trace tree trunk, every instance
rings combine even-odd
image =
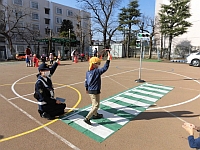
[[[163,58],[163,54],[164,56],[163,51],[163,35],[161,35],[161,40],[160,38],[161,42],[160,40],[161,44],[161,47],[160,58]]]
[[[103,38],[104,40],[103,41],[104,45],[103,45],[105,49],[106,45],[106,30],[104,28],[103,34]]]
[[[14,49],[12,42],[12,39],[9,37],[11,36],[5,35],[5,39],[6,38],[8,42],[8,46],[11,53],[12,56],[13,54],[13,58],[15,58],[15,54]],[[7,57],[8,57],[8,56],[7,55]]]
[[[152,36],[150,36],[149,51],[149,59],[151,59],[152,55]]]
[[[130,43],[131,29],[131,22],[129,25],[128,38],[127,51],[127,59],[129,56],[130,47]]]
[[[171,58],[170,55],[171,57],[171,52],[172,40],[172,35],[170,35],[169,38],[168,53],[168,60],[172,59]]]

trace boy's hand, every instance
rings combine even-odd
[[[107,54],[108,55],[107,60],[110,60],[110,50],[106,50]]]

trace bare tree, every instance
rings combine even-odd
[[[30,26],[26,25],[24,26],[20,25],[22,20],[27,16],[31,15],[29,14],[31,13],[27,10],[23,8],[19,8],[15,6],[12,7],[12,6],[0,4],[0,35],[2,35],[7,40],[8,44],[11,54],[15,53],[14,52],[13,41],[12,41],[15,36],[16,38],[16,35],[21,35],[22,39],[28,41],[28,38],[23,35],[25,35],[25,31],[30,31]],[[29,38],[31,32],[27,32],[26,35],[29,34]],[[35,36],[34,34],[33,36]]]
[[[149,58],[150,60],[152,56],[153,44],[153,39],[156,34],[158,34],[155,29],[158,28],[159,22],[158,23],[158,19],[157,17],[153,18],[148,16],[143,15],[140,20],[138,24],[139,27],[142,32],[146,32],[149,33],[150,37],[149,46]]]
[[[115,19],[111,19],[114,17],[114,11],[119,5],[121,1],[122,0],[77,0],[78,3],[79,1],[82,5],[81,8],[92,11],[94,16],[94,22],[98,24],[98,26],[96,26],[94,30],[98,31],[96,32],[101,32],[103,35],[103,40],[104,46],[109,45],[112,37],[115,31],[117,30],[118,26],[117,24],[116,26],[117,21],[112,21]],[[106,43],[107,37],[108,34],[109,38],[107,42]]]

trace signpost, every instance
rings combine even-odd
[[[135,80],[135,82],[140,83],[146,82],[145,81],[141,79],[141,73],[142,61],[143,47],[143,41],[145,40],[149,40],[149,35],[150,37],[149,33],[138,33],[137,38],[139,39],[137,40],[136,41],[136,48],[140,48],[140,61],[139,74],[139,78]]]

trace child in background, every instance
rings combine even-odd
[[[33,61],[32,59],[33,63],[34,68],[35,67],[37,60],[36,54],[33,55]]]
[[[100,99],[101,81],[101,75],[108,70],[110,62],[110,53],[111,52],[107,51],[108,55],[107,60],[105,64],[102,68],[99,68],[99,67],[101,63],[101,59],[100,59],[97,57],[92,57],[89,62],[90,63],[89,67],[89,71],[86,72],[86,76],[85,83],[86,93],[88,93],[91,99],[92,103],[92,108],[91,110],[86,117],[85,116],[84,122],[90,125],[91,125],[90,118],[93,117],[93,119],[99,119],[103,117],[103,114],[98,114],[97,111],[99,107],[100,103]]]
[[[28,55],[26,55],[26,66],[29,67],[29,66],[30,60],[29,62],[30,56]]]
[[[32,67],[33,65],[33,58],[32,54],[30,54],[29,59],[29,66]]]
[[[51,52],[49,56],[50,64],[51,65],[53,65],[54,57],[52,53]]]

